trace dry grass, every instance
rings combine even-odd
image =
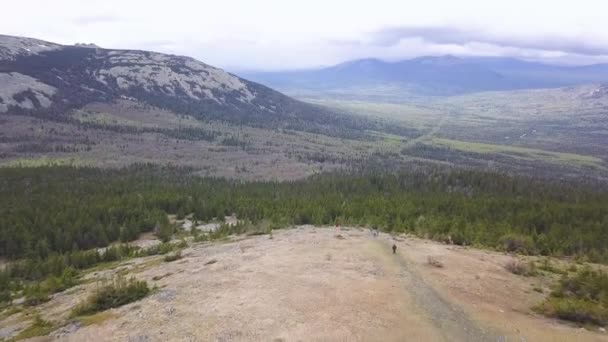
[[[525,263],[514,259],[507,262],[505,266],[505,269],[514,274],[519,275],[530,277],[535,275],[538,273],[535,265],[533,262]]]

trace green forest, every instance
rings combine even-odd
[[[198,177],[189,169],[140,165],[122,169],[103,169],[66,167],[0,168],[0,256],[10,259],[46,259],[52,256],[105,246],[114,241],[127,242],[137,238],[140,233],[168,226],[167,214],[182,216],[193,214],[197,221],[207,221],[234,213],[240,218],[254,223],[265,219],[277,228],[303,224],[325,225],[340,224],[373,227],[390,232],[408,232],[421,236],[462,245],[475,245],[526,254],[585,257],[589,261],[608,262],[608,192],[590,185],[527,178],[489,172],[424,168],[396,173],[326,174],[291,182],[249,182]]]

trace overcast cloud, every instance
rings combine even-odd
[[[329,65],[356,58],[374,57],[392,60],[428,55],[452,54],[466,56],[475,55],[508,56],[559,63],[583,64],[608,61],[608,1],[596,0],[563,1],[557,0],[512,0],[508,1],[472,0],[446,1],[436,0],[414,1],[375,0],[371,1],[321,0],[294,1],[284,0],[239,0],[207,1],[185,0],[160,1],[126,0],[84,1],[80,0],[3,0],[0,33],[34,37],[64,44],[80,42],[95,43],[106,48],[135,48],[192,56],[210,64],[230,69],[262,69],[269,70],[312,67]]]

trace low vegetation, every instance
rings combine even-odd
[[[35,315],[34,318],[33,323],[28,327],[19,333],[13,340],[20,340],[40,336],[46,335],[51,332],[56,328],[54,324],[41,318],[39,315]]]
[[[101,285],[88,299],[75,307],[72,312],[72,316],[80,316],[89,315],[112,308],[118,307],[141,299],[148,295],[150,290],[146,281],[139,281],[134,278],[128,279],[119,276],[110,283]]]
[[[166,262],[170,262],[182,259],[182,256],[181,251],[177,251],[177,252],[170,254],[166,255],[163,260]]]
[[[608,273],[586,267],[573,275],[564,275],[544,303],[538,306],[537,310],[549,316],[584,324],[591,324],[603,326],[608,325]]]
[[[80,271],[110,265],[116,262],[130,258],[158,255],[164,255],[171,252],[175,252],[172,257],[181,256],[180,248],[188,247],[184,240],[178,243],[163,243],[142,249],[125,244],[113,246],[101,251],[97,250],[81,251],[52,256],[46,259],[25,260],[9,263],[0,273],[0,303],[9,304],[15,297],[24,296],[24,306],[37,306],[50,300],[50,295],[63,291],[79,284]]]
[[[170,213],[180,218],[190,214],[195,222],[207,222],[236,213],[240,219],[237,225],[224,224],[210,234],[192,232],[195,241],[222,240],[233,234],[270,234],[272,229],[303,224],[372,226],[387,232],[406,232],[459,245],[483,246],[526,255],[575,256],[587,261],[608,262],[607,206],[608,196],[603,187],[587,184],[538,180],[488,172],[421,168],[395,174],[326,174],[287,183],[265,182],[243,182],[194,176],[189,169],[152,167],[141,165],[119,170],[69,167],[0,168],[0,256],[13,260],[0,273],[0,299],[6,303],[27,291],[31,304],[43,302],[48,295],[74,285],[77,277],[74,273],[100,264],[116,262],[130,257],[166,254],[187,246],[186,242],[161,244],[144,250],[122,243],[105,249],[97,249],[116,241],[130,241],[146,231],[154,231],[168,241],[176,228],[167,220]],[[513,270],[523,275],[530,273],[515,264]]]
[[[519,275],[526,276],[528,277],[537,275],[538,273],[535,263],[533,262],[524,263],[524,262],[517,260],[511,260],[505,265],[505,269],[514,274]]]

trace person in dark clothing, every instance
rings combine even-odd
[[[393,244],[392,248],[393,252],[393,254],[396,254],[396,250],[397,248],[396,244]]]

